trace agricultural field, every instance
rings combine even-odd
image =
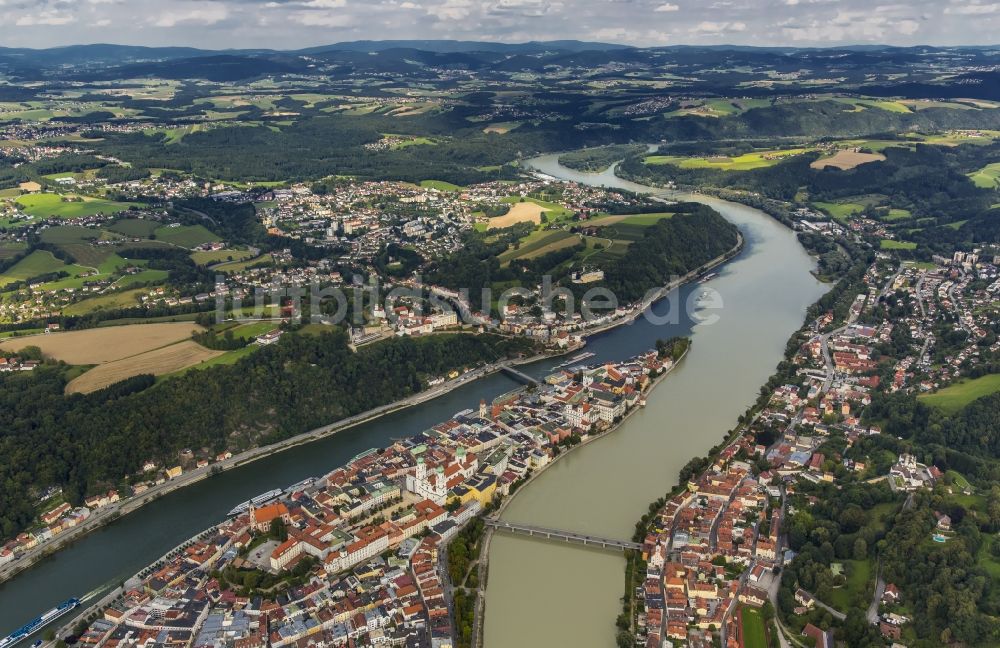
[[[541,230],[532,232],[520,241],[518,246],[510,248],[498,256],[502,265],[507,265],[515,259],[531,259],[555,251],[579,244],[582,240],[581,236],[562,230]]]
[[[139,304],[137,298],[148,291],[141,289],[122,291],[85,299],[67,306],[63,310],[63,314],[68,316],[81,315],[95,311],[107,309],[116,309],[134,307]]]
[[[245,347],[230,351],[226,351],[212,357],[173,372],[172,375],[179,375],[187,371],[208,369],[215,366],[231,365],[261,348],[260,346],[251,344]],[[164,378],[171,377],[164,374]]]
[[[866,153],[845,149],[837,151],[833,156],[818,159],[811,163],[810,167],[816,169],[823,169],[829,167],[833,167],[844,170],[852,169],[863,164],[880,161],[884,161],[886,158],[882,153]]]
[[[844,222],[852,215],[864,211],[865,207],[863,204],[847,202],[843,203],[819,202],[813,202],[812,206],[823,211],[836,220]]]
[[[977,187],[984,188],[1000,188],[1000,163],[992,163],[973,173],[969,177]]]
[[[103,238],[105,233],[100,230],[78,226],[58,226],[48,228],[42,231],[40,238],[44,242],[56,245],[71,256],[75,262],[83,266],[99,269],[103,272],[111,272],[119,265],[125,262],[114,254],[114,249],[110,246],[96,246],[91,243],[96,240]],[[110,264],[108,260],[114,258]]]
[[[844,98],[833,98],[836,101],[854,106],[859,109],[870,108],[875,108],[896,113],[911,113],[911,108],[900,101]]]
[[[212,266],[212,269],[224,273],[231,273],[240,272],[251,267],[265,265],[269,265],[273,263],[273,258],[269,252],[253,258],[236,261],[222,263]]]
[[[499,229],[509,227],[518,223],[528,222],[537,225],[541,223],[542,214],[547,210],[537,203],[525,201],[513,204],[505,215],[496,217],[490,219],[488,229]]]
[[[131,218],[127,218],[116,221],[106,228],[109,230],[129,237],[147,238],[151,236],[160,225],[157,221],[148,219]]]
[[[140,284],[154,284],[163,282],[169,277],[169,272],[165,270],[147,269],[134,274],[126,275],[117,280],[114,285],[119,288],[127,288],[133,285]]]
[[[174,227],[166,226],[157,228],[154,233],[157,240],[178,246],[190,249],[206,243],[217,241],[220,238],[202,225],[191,225]]]
[[[135,203],[124,203],[89,197],[75,196],[46,193],[22,195],[15,200],[24,212],[37,218],[75,218],[101,214],[112,214],[126,210]],[[71,201],[65,201],[64,198],[71,198]]]
[[[24,281],[41,275],[58,272],[64,270],[72,274],[76,271],[83,272],[84,268],[69,266],[61,260],[56,258],[50,251],[36,250],[21,260],[7,271],[0,275],[0,287],[19,281]]]
[[[881,219],[889,222],[908,219],[912,215],[910,211],[905,209],[891,208],[886,213]]]
[[[725,117],[739,114],[753,108],[769,106],[771,102],[767,99],[717,99],[683,104],[681,108],[665,113],[664,117],[675,117],[689,115],[705,117]]]
[[[917,244],[913,242],[888,239],[882,239],[880,242],[880,249],[885,250],[905,250],[907,251],[916,249]]]
[[[437,180],[424,180],[420,182],[420,186],[425,188],[436,189],[440,191],[461,191],[463,187],[448,182]]]
[[[22,252],[27,248],[27,244],[18,242],[4,242],[0,247],[0,261],[11,259]]]
[[[151,324],[138,324],[55,333],[10,339],[0,343],[0,350],[14,352],[29,346],[38,346],[46,356],[75,365],[97,365],[137,355],[176,343],[190,337],[192,333],[204,329],[192,322],[171,322]]]
[[[805,153],[813,149],[801,148],[792,149],[763,151],[749,153],[734,157],[692,157],[652,155],[644,159],[645,164],[652,165],[661,165],[668,164],[687,169],[713,169],[731,171],[744,171],[773,166],[788,158]]]
[[[217,263],[241,261],[250,257],[252,253],[248,250],[230,249],[222,249],[211,251],[198,251],[194,252],[190,255],[193,262],[198,265],[205,266],[210,266]]]
[[[990,374],[975,379],[959,381],[936,392],[920,395],[919,399],[927,405],[938,408],[948,413],[955,413],[977,399],[993,394],[1000,391],[1000,374]]]
[[[176,372],[223,355],[223,351],[211,350],[201,346],[192,340],[184,340],[171,345],[101,364],[87,371],[67,384],[66,393],[90,393],[131,377],[142,374],[162,375]]]
[[[521,122],[499,122],[490,124],[483,129],[483,133],[505,134],[515,129],[521,125]]]

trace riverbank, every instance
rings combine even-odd
[[[437,398],[474,380],[500,372],[507,366],[517,366],[564,355],[577,350],[582,347],[570,347],[532,356],[495,363],[472,370],[456,378],[431,387],[409,397],[386,404],[266,446],[249,450],[203,468],[196,469],[149,489],[139,496],[128,498],[116,504],[109,505],[95,511],[83,522],[59,535],[54,540],[29,550],[0,568],[0,585],[41,561],[54,555],[91,533],[120,518],[136,511],[159,498],[217,475],[249,464],[297,446],[322,439],[343,431]]]

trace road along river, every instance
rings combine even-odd
[[[680,288],[680,303],[710,286],[721,294],[725,307],[715,312],[722,319],[712,326],[697,326],[683,313],[676,324],[656,326],[643,319],[591,338],[586,349],[596,355],[587,362],[623,359],[652,347],[656,339],[694,332],[696,343],[686,360],[655,391],[648,406],[610,436],[564,458],[522,492],[508,510],[508,518],[626,538],[647,504],[672,486],[680,466],[718,441],[752,399],[779,359],[786,338],[802,321],[804,308],[824,290],[808,273],[813,264],[789,231],[757,210],[704,198],[740,227],[746,238],[745,251],[718,270],[719,276],[706,285],[694,284]],[[518,386],[500,373],[464,385],[438,398],[225,472],[164,496],[113,522],[0,585],[0,637],[69,597],[99,596],[182,542],[221,520],[232,506],[260,493],[330,471],[361,452],[415,433]],[[613,645],[613,623],[622,593],[623,561],[618,556],[496,536],[493,543],[486,631],[488,647],[570,645],[607,647]],[[573,180],[645,190],[607,174],[574,174]],[[566,359],[556,357],[519,368],[539,377]],[[560,172],[553,156],[537,160],[537,166],[554,174]],[[653,307],[660,315],[669,311],[669,300]]]
[[[741,229],[746,239],[743,253],[720,268],[711,282],[682,287],[680,303],[710,287],[719,294],[723,306],[710,312],[719,318],[713,324],[697,323],[684,316],[675,324],[656,326],[642,320],[589,341],[588,350],[600,350],[599,356],[621,358],[668,336],[692,334],[693,346],[684,361],[652,392],[645,409],[638,412],[613,433],[566,456],[517,493],[504,512],[502,519],[604,537],[630,540],[636,523],[651,503],[675,485],[679,469],[694,456],[703,455],[733,427],[781,359],[788,337],[803,323],[805,310],[827,290],[810,273],[815,264],[790,230],[759,210],[709,197],[684,196],[710,205]],[[609,648],[615,645],[615,617],[620,613],[624,582],[624,558],[619,554],[497,533],[491,540],[485,622],[485,648],[537,648],[553,646]],[[556,178],[647,193],[656,190],[619,179],[610,170],[600,174],[578,173],[559,165],[555,154],[529,160],[529,166]]]

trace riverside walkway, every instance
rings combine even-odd
[[[542,527],[508,522],[491,518],[485,518],[485,524],[493,529],[531,537],[539,537],[544,539],[561,541],[573,544],[577,544],[605,549],[618,550],[641,550],[642,545],[636,543],[581,534]]]

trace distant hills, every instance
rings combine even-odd
[[[562,68],[585,70],[591,78],[631,71],[654,79],[661,70],[697,81],[704,90],[739,87],[750,95],[815,91],[825,87],[849,88],[863,86],[873,94],[913,93],[920,96],[999,98],[996,70],[1000,69],[1000,47],[929,47],[859,46],[824,48],[721,46],[679,46],[640,48],[608,43],[565,40],[518,43],[434,40],[362,40],[284,51],[265,49],[212,50],[186,47],[148,47],[104,44],[82,45],[45,49],[0,48],[0,72],[17,82],[42,80],[97,81],[145,77],[233,82],[268,76],[295,75],[342,77],[354,74],[396,75],[416,79],[436,79],[448,71],[474,72],[482,79],[503,79],[520,72],[543,74]],[[776,75],[788,75],[775,86]],[[796,81],[812,78],[811,86]]]

